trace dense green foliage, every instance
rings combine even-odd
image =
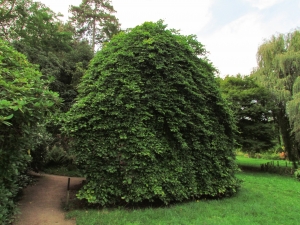
[[[41,74],[36,67],[29,63],[25,57],[10,47],[9,44],[0,39],[0,123],[0,224],[8,224],[11,215],[14,211],[14,199],[20,188],[22,188],[18,183],[20,174],[26,169],[30,160],[30,150],[34,149],[38,143],[39,135],[39,125],[43,120],[49,110],[55,108],[53,107],[61,102],[57,93],[50,92],[45,81],[41,80]]]
[[[198,225],[202,224],[211,225],[257,225],[268,224],[277,225],[288,224],[290,225],[299,223],[299,213],[300,207],[298,198],[300,182],[289,177],[269,174],[257,173],[240,173],[236,175],[244,181],[240,191],[235,197],[218,200],[207,200],[203,199],[196,201],[180,204],[173,205],[169,207],[138,209],[134,209],[130,210],[121,208],[111,210],[106,208],[98,210],[84,209],[86,210],[75,210],[68,213],[67,217],[72,219],[76,218],[77,225],[105,224],[124,225],[158,225],[156,224],[165,225]]]
[[[169,29],[160,21],[156,23],[148,22],[129,31],[115,36],[94,58],[79,87],[78,101],[74,104],[68,114],[64,128],[73,138],[78,162],[86,176],[87,183],[77,196],[91,203],[110,204],[121,201],[134,202],[161,200],[165,203],[204,196],[214,196],[218,197],[231,195],[237,191],[239,183],[234,174],[236,169],[233,150],[233,120],[219,92],[214,76],[214,67],[206,60],[204,47],[192,36],[185,37]]]
[[[274,104],[271,100],[271,96],[267,89],[256,84],[253,79],[248,76],[243,77],[239,75],[235,77],[229,75],[223,79],[219,79],[222,95],[225,97],[234,113],[237,126],[239,132],[236,137],[237,143],[241,146],[241,150],[250,154],[266,151],[271,148],[274,147],[276,138],[276,130],[274,124],[273,114],[276,108]]]
[[[27,43],[21,41],[17,41],[13,43],[15,48],[20,52],[26,55],[31,63],[37,64],[39,65],[39,69],[42,73],[44,79],[48,79],[52,80],[50,87],[51,90],[59,93],[63,100],[63,104],[61,106],[61,110],[65,112],[69,109],[77,95],[76,89],[79,82],[83,74],[86,69],[89,62],[93,58],[93,53],[89,45],[85,42],[80,42],[78,43],[74,42],[69,44],[70,51],[64,51],[48,52],[43,49],[39,46],[33,46]]]
[[[66,50],[73,34],[62,29],[58,30],[58,27],[63,26],[59,19],[59,15],[54,12],[43,4],[32,0],[5,0],[3,3],[3,7],[0,14],[0,23],[1,29],[0,36],[10,42],[21,40],[33,47],[39,47],[45,51]]]
[[[50,88],[53,91],[58,92],[64,101],[62,108],[66,112],[72,103],[77,94],[74,84],[78,83],[78,79],[83,75],[81,71],[86,69],[89,62],[93,56],[93,52],[87,42],[79,42],[73,40],[73,28],[68,24],[64,24],[52,10],[39,2],[34,2],[31,0],[27,0],[23,2],[16,1],[12,13],[18,15],[18,20],[10,26],[10,30],[9,30],[11,41],[10,41],[17,50],[27,56],[29,62],[40,65],[38,66],[43,75],[44,79],[53,79]]]
[[[27,56],[29,62],[39,65],[39,69],[43,75],[43,79],[53,79],[49,88],[53,91],[58,92],[63,99],[64,103],[61,108],[63,111],[67,111],[72,103],[77,94],[76,87],[86,68],[93,55],[93,50],[86,41],[79,41],[74,39],[75,28],[72,27],[70,23],[63,23],[59,18],[59,14],[54,13],[52,10],[41,3],[30,0],[20,1],[22,0],[6,0],[3,4],[3,10],[0,14],[0,26],[2,25],[0,32],[1,37],[9,41],[13,45],[15,49]]]
[[[299,108],[300,104],[299,98],[300,84],[300,30],[295,31],[287,34],[280,34],[272,36],[269,40],[267,40],[259,47],[257,55],[258,63],[258,68],[252,73],[259,83],[266,87],[272,92],[273,96],[272,101],[276,102],[278,109],[275,115],[279,126],[285,149],[288,153],[289,158],[294,161],[296,161],[300,150],[299,146],[300,140]]]
[[[3,3],[3,10],[0,14],[0,24],[2,27],[0,34],[5,39],[9,40],[16,50],[24,54],[30,63],[37,64],[40,71],[43,75],[43,79],[52,81],[48,88],[58,93],[63,100],[63,104],[60,105],[61,112],[65,112],[69,109],[77,95],[76,89],[78,84],[86,69],[89,62],[93,56],[93,50],[86,41],[78,41],[74,39],[73,34],[74,29],[70,24],[59,21],[59,15],[53,12],[52,10],[41,3],[30,0],[20,1],[22,0],[8,0]],[[61,113],[57,112],[55,117],[50,120],[48,117],[48,124],[40,124],[38,144],[32,154],[33,159],[30,166],[37,171],[42,169],[46,165],[47,149],[51,150],[51,147],[55,144],[61,144],[67,151],[67,139],[60,134],[59,128],[56,124],[57,118]]]

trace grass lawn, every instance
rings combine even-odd
[[[287,166],[290,168],[292,167],[292,163],[290,162],[288,162],[284,160],[271,160],[258,158],[250,158],[242,156],[236,156],[236,161],[238,165],[247,166],[255,167],[259,167],[262,165],[260,164],[265,164],[269,162],[274,161],[275,166],[277,166],[277,161],[279,164],[279,166],[284,167],[286,167],[286,162],[287,162]]]
[[[155,208],[128,210],[124,209],[116,209],[112,210],[108,209],[94,210],[89,209],[72,211],[67,214],[68,219],[76,217],[77,225],[159,225],[205,225],[233,225],[237,224],[248,225],[265,225],[272,224],[293,225],[300,224],[300,182],[295,179],[290,177],[264,173],[249,173],[241,172],[236,175],[244,181],[241,189],[237,195],[231,198],[219,200],[208,200],[194,201],[187,203],[183,203],[163,208]]]

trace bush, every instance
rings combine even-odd
[[[280,160],[282,159],[279,154],[280,153],[267,152],[263,154],[261,154],[261,158],[271,160]]]
[[[300,169],[297,169],[294,173],[295,178],[300,181]]]
[[[39,124],[36,128],[36,130],[31,133],[32,137],[35,137],[35,148],[30,151],[30,154],[32,158],[30,165],[30,169],[36,172],[43,170],[46,163],[46,158],[47,150],[53,141],[54,140],[52,136],[49,132],[47,132],[45,124]]]
[[[136,202],[160,200],[166,203],[204,196],[218,197],[231,195],[237,191],[239,183],[234,174],[237,168],[233,151],[233,119],[219,92],[214,76],[215,69],[205,56],[205,48],[192,36],[183,36],[172,30],[167,30],[161,21],[156,23],[149,22],[116,36],[95,56],[79,87],[79,97],[69,112],[63,129],[73,137],[76,158],[87,179],[87,183],[77,196],[81,199],[87,199],[89,203],[111,204],[123,201]]]
[[[68,154],[61,146],[56,146],[55,144],[46,154],[46,156],[45,163],[47,167],[60,166],[66,166],[73,163],[74,158],[73,157],[73,156]]]
[[[15,211],[15,207],[14,200],[19,190],[19,185],[23,185],[23,174],[31,160],[30,151],[36,147],[36,136],[34,134],[38,126],[43,120],[48,111],[54,108],[55,104],[60,102],[57,94],[55,94],[47,89],[47,83],[41,79],[41,75],[38,71],[36,67],[28,62],[24,55],[19,53],[9,46],[10,45],[0,39],[0,110],[0,202],[0,224],[9,224]]]

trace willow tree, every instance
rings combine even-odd
[[[77,35],[81,38],[89,40],[94,50],[96,45],[100,45],[109,40],[110,40],[113,35],[119,32],[120,26],[117,18],[113,14],[116,12],[111,4],[111,0],[82,0],[82,3],[78,6],[73,6],[72,4],[69,11],[73,14],[69,19],[76,29]]]
[[[240,184],[235,177],[236,164],[233,151],[234,129],[233,119],[220,93],[214,77],[215,68],[205,57],[205,48],[192,36],[183,36],[170,29],[169,31],[161,21],[156,23],[146,23],[131,30],[117,35],[95,56],[79,87],[78,101],[71,108],[66,119],[64,128],[73,139],[74,144],[73,148],[77,155],[77,161],[87,178],[87,183],[79,193],[79,198],[86,199],[91,203],[110,204],[122,201],[136,202],[161,200],[166,203],[204,196],[229,196],[236,192]]]
[[[297,30],[287,34],[280,34],[272,36],[270,39],[265,41],[258,49],[257,56],[258,67],[253,74],[261,84],[268,88],[273,93],[273,99],[270,101],[275,101],[279,109],[275,112],[282,137],[285,149],[288,153],[291,160],[295,161],[299,152],[300,134],[299,112],[300,100],[300,51],[300,32]]]

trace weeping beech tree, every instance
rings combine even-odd
[[[275,101],[278,107],[278,110],[274,112],[277,119],[285,149],[288,153],[290,160],[295,161],[299,155],[300,131],[300,116],[299,112],[300,106],[300,31],[297,30],[287,34],[280,34],[272,36],[269,40],[267,40],[259,47],[257,55],[258,66],[253,75],[260,83],[266,87],[273,93],[273,97],[275,97],[269,101]]]
[[[79,192],[78,197],[91,203],[112,204],[124,201],[132,203],[136,202],[161,200],[165,203],[204,196],[229,196],[236,192],[239,186],[239,181],[235,176],[236,167],[233,149],[233,138],[234,128],[232,115],[221,97],[214,76],[215,69],[205,57],[205,48],[192,36],[183,36],[172,30],[168,30],[161,20],[157,23],[147,22],[131,30],[118,34],[95,56],[79,87],[79,97],[68,113],[63,129],[73,137],[73,148],[77,155],[77,162],[87,178],[87,183]]]

